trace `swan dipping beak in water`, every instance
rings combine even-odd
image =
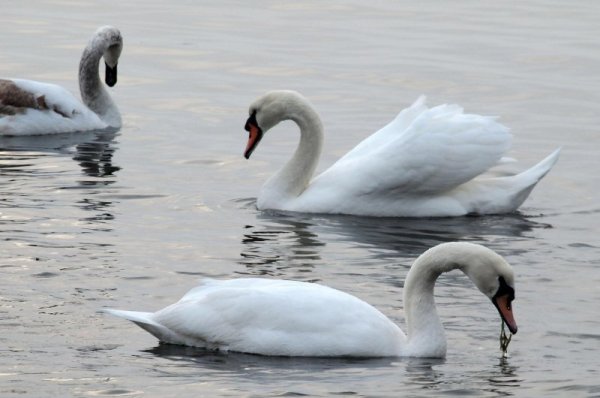
[[[228,280],[205,280],[182,297],[179,301],[156,312],[144,312],[103,309],[107,313],[130,320],[165,343],[273,356],[364,357],[444,357],[446,353],[446,339],[444,329],[437,312],[434,299],[434,283],[442,273],[458,269],[465,273],[482,293],[491,300],[512,334],[517,333],[517,325],[513,315],[514,279],[512,268],[501,256],[484,246],[461,242],[450,242],[433,247],[417,258],[407,274],[404,290],[404,309],[407,329],[406,333],[380,311],[355,296],[320,284],[285,280],[257,278],[244,278]]]

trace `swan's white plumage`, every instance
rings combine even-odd
[[[435,308],[433,297],[433,284],[439,274],[457,268],[466,272],[479,289],[490,298],[498,289],[498,277],[502,276],[512,287],[513,281],[512,270],[500,256],[482,246],[466,243],[446,243],[438,246],[423,254],[411,268],[405,289],[405,307],[410,334],[408,338],[401,329],[379,311],[367,303],[349,294],[318,284],[293,281],[246,278],[230,280],[207,280],[187,293],[180,301],[154,313],[104,309],[108,313],[133,321],[163,342],[184,345],[267,355],[298,356],[423,356],[444,357],[446,350],[445,336]]]
[[[141,313],[113,310],[106,311],[133,321],[152,333],[151,329],[159,333],[158,338],[165,342],[251,353],[290,356],[388,356],[396,354],[388,348],[397,346],[396,341],[404,336],[401,330],[379,311],[355,297],[322,285],[285,280],[273,280],[254,278],[242,278],[233,280],[209,280],[189,292],[178,302],[155,313]],[[359,345],[354,346],[356,339],[364,341]],[[335,340],[331,339],[332,334],[338,336]],[[141,316],[147,322],[140,322]],[[353,334],[348,337],[349,329]]]
[[[291,173],[299,182],[310,179],[295,176],[289,171],[295,168],[297,174],[309,171],[305,164],[316,164],[321,149],[310,150],[301,145],[292,160],[283,168],[287,172],[277,174],[265,184],[257,201],[258,209],[275,209],[304,212],[349,214],[379,216],[455,216],[473,213],[483,214],[512,212],[518,208],[538,181],[547,173],[558,158],[557,150],[543,162],[544,168],[535,167],[536,173],[527,172],[516,176],[492,177],[484,174],[491,168],[506,161],[503,156],[510,147],[511,135],[507,128],[491,117],[467,114],[458,105],[444,105],[428,108],[425,104],[425,98],[421,97],[411,106],[403,111],[390,123],[364,140],[334,164],[303,187],[292,190],[288,188]],[[268,114],[261,119],[269,120],[267,130],[278,121],[290,118],[300,122],[302,136],[318,136],[322,134],[320,124],[311,124],[314,112],[307,100],[297,93],[288,91],[277,91],[269,93],[255,102],[251,108],[260,124],[262,112]],[[278,100],[287,103],[284,107],[273,106]]]
[[[104,57],[106,64],[114,68],[116,81],[116,67],[122,46],[122,38],[118,29],[110,26],[103,26],[95,32],[83,52],[80,63],[79,82],[83,103],[67,90],[57,85],[22,79],[5,79],[21,90],[23,95],[35,98],[42,98],[46,106],[41,107],[21,106],[17,105],[10,113],[5,114],[1,112],[2,104],[2,98],[8,99],[6,95],[0,95],[0,135],[13,136],[36,135],[77,132],[90,130],[115,129],[121,127],[121,116],[115,104],[99,79],[99,60]]]
[[[511,137],[508,129],[489,117],[464,114],[460,107],[444,105],[429,109],[424,106],[424,97],[412,106],[401,112],[396,119],[363,141],[313,181],[315,189],[320,189],[319,184],[331,185],[335,181],[350,178],[354,179],[347,185],[355,190],[350,194],[361,195],[388,195],[415,194],[420,195],[437,194],[462,184],[476,177],[495,165],[509,148]]]

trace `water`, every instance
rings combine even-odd
[[[495,5],[473,1],[437,2],[199,2],[179,0],[167,3],[155,1],[105,2],[34,1],[4,5],[0,17],[0,75],[55,82],[77,92],[76,73],[80,52],[95,28],[108,23],[121,28],[125,41],[118,84],[113,92],[125,119],[120,134],[83,134],[30,139],[0,139],[0,237],[0,396],[250,396],[426,396],[600,396],[599,328],[600,277],[598,139],[600,91],[599,5],[592,1],[510,1]],[[306,94],[320,111],[327,132],[321,170],[425,92],[431,104],[456,101],[471,112],[499,115],[515,134],[512,156],[519,159],[518,169],[530,166],[561,145],[561,159],[516,215],[433,220],[401,220],[260,213],[254,208],[254,198],[265,179],[289,157],[298,141],[294,125],[284,124],[266,138],[249,162],[241,157],[247,136],[243,129],[249,103],[266,89],[293,88]],[[406,273],[413,259],[431,245],[450,240],[463,240],[486,244],[506,257],[517,273],[516,317],[520,327],[509,348],[509,358],[503,361],[498,345],[500,323],[495,310],[462,274],[452,273],[440,278],[435,294],[448,337],[448,354],[445,360],[399,359],[354,360],[269,358],[233,353],[225,355],[182,347],[159,346],[154,338],[132,324],[95,312],[105,306],[153,311],[175,301],[204,276],[224,278],[251,275],[316,281],[350,292],[370,302],[404,327],[401,293]]]

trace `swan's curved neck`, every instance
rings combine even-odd
[[[459,251],[454,253],[446,251],[443,255],[436,250],[429,250],[419,257],[412,266],[407,276],[404,291],[404,297],[408,344],[407,349],[407,355],[416,356],[427,356],[436,357],[445,355],[446,349],[446,339],[444,329],[437,312],[434,297],[434,286],[437,279],[442,273],[457,269],[464,270],[462,265],[464,262]]]
[[[281,170],[269,179],[263,188],[263,191],[270,191],[268,195],[261,195],[261,197],[268,197],[283,201],[298,197],[308,186],[317,166],[322,151],[323,141],[323,129],[321,121],[317,113],[308,103],[302,102],[298,102],[289,110],[285,119],[291,119],[300,127],[300,139],[299,144],[294,154]]]
[[[100,118],[109,125],[115,127],[120,126],[121,122],[121,118],[118,109],[100,79],[99,74],[99,63],[107,47],[107,43],[96,37],[92,39],[84,50],[80,61],[79,70],[79,83],[82,100],[86,106],[100,117]]]

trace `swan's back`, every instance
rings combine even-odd
[[[185,336],[185,340],[168,342],[267,355],[314,356],[396,356],[400,349],[398,345],[404,338],[402,331],[380,312],[362,300],[337,290],[317,284],[291,281],[247,278],[223,281],[209,280],[187,293],[180,301],[153,314],[150,321],[170,331],[172,336]]]

